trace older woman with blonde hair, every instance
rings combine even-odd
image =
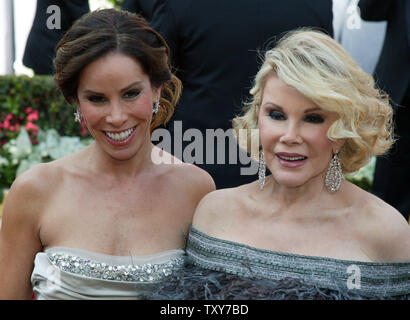
[[[335,290],[345,290],[365,296],[393,296],[410,294],[410,228],[399,212],[378,198],[344,179],[344,174],[353,173],[368,163],[372,157],[387,152],[392,143],[392,111],[386,95],[376,89],[373,78],[361,70],[345,50],[333,39],[318,31],[302,29],[288,33],[266,54],[251,91],[252,99],[245,107],[244,114],[234,119],[233,123],[238,137],[247,136],[247,142],[238,141],[260,160],[259,181],[233,188],[211,192],[202,199],[196,210],[187,245],[187,252],[195,264],[206,269],[247,277],[253,277],[278,281],[288,277],[300,280],[311,286]],[[258,148],[252,149],[251,141],[259,141]],[[266,167],[271,171],[271,175],[265,175]]]

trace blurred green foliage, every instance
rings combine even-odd
[[[51,76],[36,76],[32,77],[26,76],[6,75],[8,76],[0,76],[0,124],[11,114],[13,115],[14,125],[25,125],[25,117],[27,117],[27,108],[38,111],[38,119],[35,124],[43,130],[54,128],[62,136],[79,136],[82,128],[80,124],[73,121],[73,114],[75,111],[75,106],[68,104],[64,99],[54,82]],[[11,130],[0,126],[0,139],[4,143],[18,135],[19,130]]]
[[[113,8],[120,9],[121,9],[121,8],[123,1],[124,0],[107,0],[115,7]]]
[[[41,131],[46,132],[53,128],[59,136],[78,137],[82,139],[91,137],[86,130],[83,129],[80,124],[74,121],[75,106],[68,104],[60,93],[51,76],[36,76],[32,77],[26,76],[6,75],[8,76],[0,76],[0,193],[2,197],[2,189],[6,189],[10,187],[16,176],[17,171],[20,165],[20,161],[17,157],[12,157],[6,146],[9,142],[17,139],[21,132],[26,130],[32,146],[39,144],[38,135]]]

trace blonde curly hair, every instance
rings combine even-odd
[[[244,129],[248,131],[244,142],[238,139],[240,147],[246,146],[247,151],[251,153],[251,141],[257,132],[259,111],[265,85],[268,78],[273,74],[287,84],[293,87],[321,108],[338,114],[338,119],[330,126],[327,135],[330,140],[345,139],[345,143],[339,152],[343,173],[347,174],[355,172],[368,163],[374,155],[380,155],[386,152],[393,143],[392,120],[393,112],[387,95],[375,87],[374,79],[360,68],[346,50],[332,38],[321,32],[310,29],[303,28],[288,33],[279,41],[275,47],[265,53],[263,63],[254,80],[254,84],[250,92],[252,96],[249,102],[245,102],[244,114],[233,119],[233,125],[237,138],[244,136],[239,134],[239,130]]]

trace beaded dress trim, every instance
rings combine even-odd
[[[182,267],[184,263],[184,259],[182,256],[169,258],[166,262],[162,263],[128,264],[111,264],[65,253],[47,252],[47,256],[51,263],[62,271],[90,278],[116,281],[139,282],[154,282],[159,281],[169,275],[174,271]]]
[[[209,236],[197,230],[191,226],[186,249],[187,253],[195,264],[206,269],[215,270],[246,277],[253,277],[272,280],[280,280],[287,277],[296,278],[304,281],[309,284],[328,289],[341,290],[352,289],[348,287],[349,281],[353,276],[358,276],[353,290],[357,293],[366,296],[389,296],[410,294],[410,262],[384,263],[352,261],[321,257],[309,256],[279,252],[255,248],[246,245]]]

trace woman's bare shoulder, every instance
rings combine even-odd
[[[387,262],[410,261],[410,226],[401,213],[391,206],[376,196],[364,191],[357,195],[361,197],[360,204],[357,208],[352,222],[355,227],[355,231],[359,238],[369,250],[371,257],[374,261]]]
[[[218,236],[222,235],[235,219],[235,218],[243,203],[248,195],[246,190],[247,186],[246,185],[233,188],[220,189],[209,193],[201,200],[195,212],[192,225],[197,229],[212,236]]]
[[[161,167],[160,171],[164,177],[165,175],[169,184],[177,188],[177,190],[185,189],[189,193],[193,192],[196,193],[205,194],[214,190],[215,190],[215,184],[210,174],[196,165],[184,162],[163,150],[159,150],[160,158],[158,156],[153,156],[153,162]]]
[[[7,269],[7,275],[8,279],[0,276],[0,286],[4,286],[4,294],[21,298],[23,296],[31,294],[31,288],[29,284],[30,275],[32,268],[34,255],[38,252],[42,250],[43,246],[40,235],[42,217],[45,209],[59,181],[60,169],[53,163],[44,163],[35,166],[18,176],[13,183],[7,195],[3,210],[0,234],[0,268],[4,273]]]
[[[21,194],[25,196],[30,196],[30,194],[37,196],[42,193],[47,191],[53,184],[56,179],[55,174],[58,171],[56,166],[52,163],[41,163],[36,165],[24,172],[16,178],[11,187],[10,191],[11,195],[14,192]]]
[[[36,165],[24,172],[15,179],[8,193],[6,205],[13,208],[19,208],[18,212],[26,212],[24,211],[36,212],[51,195],[57,184],[62,173],[60,167],[54,163],[42,163]],[[24,198],[24,202],[20,200]],[[7,208],[5,205],[5,212]],[[14,212],[18,210],[11,210]]]
[[[18,176],[13,183],[7,195],[3,209],[1,231],[1,241],[8,242],[8,248],[19,248],[23,247],[28,250],[38,251],[41,247],[39,236],[41,216],[52,194],[56,179],[53,177],[54,165],[46,164],[38,164]]]

